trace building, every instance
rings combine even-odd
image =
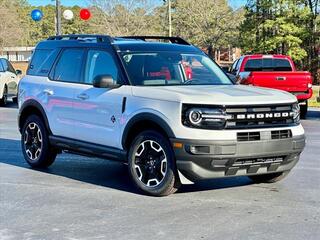
[[[30,60],[34,47],[5,47],[1,50],[0,51],[0,58],[5,58],[7,59],[11,62],[15,69],[19,69],[20,70],[25,74],[28,65],[28,61]]]

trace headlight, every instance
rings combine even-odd
[[[188,105],[183,105],[182,118],[182,124],[188,127],[207,129],[221,129],[225,127],[226,120],[228,116],[226,114],[224,110],[224,109],[216,107],[204,107]]]
[[[299,123],[300,121],[300,107],[298,103],[294,103],[292,107],[293,117],[293,119],[295,123]]]

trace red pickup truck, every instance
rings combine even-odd
[[[286,91],[295,95],[299,102],[301,110],[301,116],[303,119],[306,115],[308,106],[308,100],[312,95],[312,78],[310,73],[305,71],[297,71],[293,62],[290,57],[282,55],[266,55],[258,54],[256,55],[248,55],[242,56],[234,62],[231,68],[230,73],[236,76],[237,83],[241,84],[258,86],[272,88]]]

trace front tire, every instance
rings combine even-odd
[[[3,96],[4,97],[0,98],[0,105],[5,106],[7,103],[8,97],[8,93],[7,86],[5,86],[3,92]]]
[[[177,191],[180,182],[177,174],[174,155],[171,145],[167,138],[155,131],[149,130],[151,131],[145,131],[139,134],[133,141],[129,150],[128,159],[129,173],[135,185],[145,193],[155,196],[167,196]]]
[[[288,175],[289,171],[287,171],[285,172],[273,173],[269,174],[265,174],[249,176],[249,177],[253,182],[258,183],[274,183],[279,181],[286,177]]]
[[[308,101],[304,102],[307,104],[303,105],[300,105],[300,114],[302,119],[306,119],[306,117],[308,109]]]
[[[22,150],[24,157],[26,161],[31,167],[36,168],[45,168],[51,165],[54,161],[58,152],[50,146],[47,130],[42,120],[39,116],[35,115],[31,115],[26,120],[22,129],[21,142]]]
[[[18,97],[13,97],[12,99],[13,103],[17,104],[18,102]]]

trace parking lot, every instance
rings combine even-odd
[[[55,163],[46,171],[32,170],[25,162],[21,153],[19,135],[16,122],[18,108],[11,103],[7,108],[0,108],[0,239],[131,239],[299,239],[319,239],[320,231],[320,110],[311,109],[306,120],[301,121],[306,131],[307,145],[298,164],[287,178],[275,184],[254,184],[246,177],[241,177],[206,181],[192,185],[185,185],[177,193],[167,197],[159,198],[145,196],[136,191],[128,176],[126,166],[115,162],[66,154],[59,155]]]

